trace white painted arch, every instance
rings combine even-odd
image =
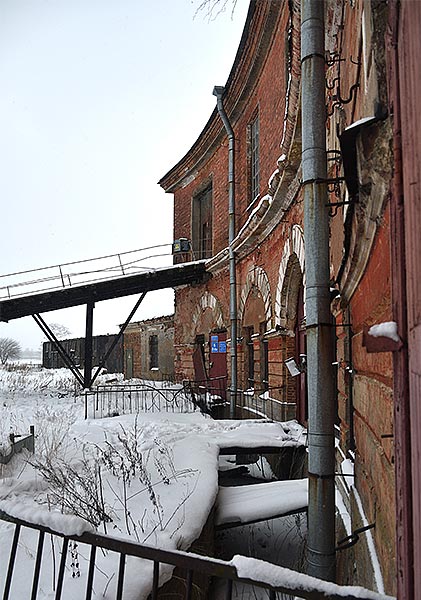
[[[192,318],[195,329],[196,329],[202,314],[207,309],[211,309],[213,313],[215,325],[219,328],[224,328],[225,326],[222,309],[221,305],[219,301],[214,295],[207,291],[205,291],[202,295],[196,307]]]
[[[305,247],[304,232],[300,225],[294,224],[292,227],[290,236],[285,243],[280,263],[279,269],[278,282],[276,291],[275,308],[275,325],[283,325],[282,320],[282,313],[284,308],[282,304],[282,299],[284,287],[286,284],[286,279],[289,265],[292,257],[296,258],[300,266],[303,280],[304,289],[305,291]]]
[[[250,270],[247,276],[246,282],[242,289],[239,303],[238,316],[240,322],[242,321],[247,299],[253,287],[257,288],[261,295],[264,303],[265,311],[265,317],[268,329],[272,328],[272,313],[271,296],[269,279],[265,271],[260,266],[256,266]]]

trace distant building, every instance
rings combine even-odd
[[[172,380],[174,376],[174,314],[150,319],[129,324],[124,333],[124,374],[126,379],[135,378],[154,380]]]
[[[76,367],[84,368],[84,358],[85,338],[72,338],[74,339],[60,340],[60,343],[67,355],[71,357]],[[102,363],[103,359],[109,348],[117,336],[115,335],[101,335],[93,337],[93,347],[92,351],[93,365],[98,366]],[[43,342],[42,365],[46,368],[60,368],[67,367],[55,345],[50,342]],[[120,339],[105,362],[104,367],[111,373],[123,373],[123,341]]]

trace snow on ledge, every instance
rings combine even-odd
[[[63,514],[57,511],[50,511],[42,507],[38,504],[34,502],[30,504],[26,501],[25,503],[20,503],[15,500],[0,500],[0,509],[10,516],[27,522],[36,525],[40,525],[67,536],[76,535],[81,535],[87,532],[95,533],[95,528],[82,518],[72,515]]]
[[[240,578],[251,579],[264,583],[276,588],[290,589],[292,592],[299,593],[300,590],[304,592],[318,592],[326,595],[326,597],[333,596],[346,598],[351,594],[355,597],[359,597],[369,600],[396,600],[391,596],[387,596],[363,588],[358,586],[342,586],[329,582],[318,579],[314,577],[285,568],[260,560],[239,555],[235,555],[229,564],[235,567]]]
[[[386,337],[396,342],[400,342],[400,338],[398,334],[397,323],[393,321],[385,322],[371,326],[369,330],[368,329],[368,334],[374,337]]]
[[[307,509],[308,503],[308,479],[290,480],[231,487],[220,487],[217,499],[216,524],[221,525],[231,523],[246,523],[273,518],[292,512],[296,512]]]

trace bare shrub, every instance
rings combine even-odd
[[[4,365],[10,360],[15,360],[19,358],[21,354],[21,348],[19,343],[14,339],[4,337],[6,338],[0,338],[0,364]]]

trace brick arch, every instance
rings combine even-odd
[[[265,271],[260,267],[256,266],[248,273],[246,282],[241,292],[238,313],[238,318],[240,322],[242,321],[247,299],[252,289],[257,288],[261,295],[265,306],[265,316],[268,329],[272,328],[272,315],[271,296],[269,280]]]
[[[292,329],[296,316],[296,306],[299,287],[302,281],[305,290],[305,243],[303,229],[296,224],[292,227],[290,239],[286,241],[280,263],[278,280],[275,303],[275,320],[276,324],[288,329]]]
[[[192,320],[193,322],[194,330],[197,330],[197,328],[200,323],[203,313],[208,309],[212,310],[213,321],[216,328],[224,328],[225,326],[222,308],[220,302],[214,295],[207,291],[205,291],[202,295],[196,308],[193,314]]]

